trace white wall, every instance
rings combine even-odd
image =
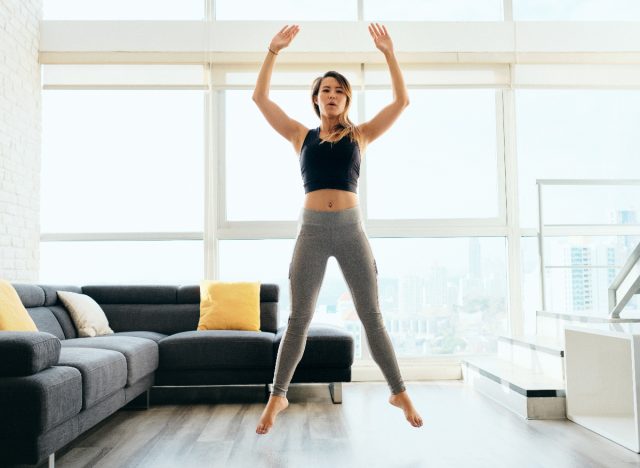
[[[39,259],[39,229],[41,134],[41,92],[38,54],[40,38],[39,23],[42,17],[42,0],[1,0],[0,5],[0,278],[18,282],[38,281]]]

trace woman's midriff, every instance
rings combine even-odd
[[[304,208],[321,211],[337,211],[351,208],[358,205],[358,197],[356,193],[344,190],[334,189],[320,189],[307,193],[305,196]]]

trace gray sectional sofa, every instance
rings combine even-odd
[[[148,408],[150,388],[168,386],[256,384],[265,386],[265,397],[270,391],[278,348],[287,326],[278,326],[278,284],[262,284],[260,290],[261,332],[227,330],[196,331],[199,319],[200,285],[106,285],[64,286],[12,283],[38,328],[38,332],[0,332],[0,467],[15,464],[40,464],[48,458],[50,467],[54,462],[54,454],[81,434],[121,408],[136,405]],[[310,325],[304,354],[292,378],[292,383],[328,383],[333,403],[341,403],[341,382],[350,382],[354,351],[353,338],[347,331],[328,325]],[[115,334],[80,339],[69,315],[57,295],[58,289],[89,295],[102,307]]]

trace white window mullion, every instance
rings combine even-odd
[[[218,141],[218,122],[220,114],[217,92],[210,88],[207,94],[207,102],[205,120],[206,131],[205,146],[205,232],[204,240],[205,268],[205,278],[215,280],[218,276],[217,272],[218,256],[217,228],[218,204],[218,192],[217,188],[219,148]],[[211,63],[207,67],[208,72],[207,76],[210,86],[212,81]]]
[[[503,120],[500,125],[504,128],[504,154],[503,152],[505,175],[505,194],[507,229],[508,291],[509,305],[509,328],[512,336],[524,334],[524,320],[522,299],[520,229],[519,223],[518,182],[516,143],[516,131],[514,90],[506,89],[501,92],[503,104]]]
[[[361,165],[359,183],[359,191],[358,195],[361,212],[367,232],[368,217],[367,202],[367,158],[365,154]],[[358,93],[358,103],[357,114],[358,124],[364,123],[366,114],[365,97],[365,82],[364,78],[365,70],[365,63],[360,63],[360,76]],[[361,328],[361,357],[356,361],[362,363],[372,361],[372,357],[368,341],[365,337],[366,333],[362,324],[360,324]],[[362,0],[359,0],[358,9],[358,16],[362,17]]]

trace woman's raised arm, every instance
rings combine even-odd
[[[377,138],[383,133],[388,130],[409,103],[409,97],[398,62],[395,56],[391,39],[384,25],[381,26],[376,23],[369,26],[369,31],[373,39],[376,46],[384,55],[388,65],[391,77],[393,92],[393,99],[392,103],[383,108],[379,113],[370,120],[360,125],[360,127],[368,143]]]
[[[292,40],[297,34],[300,28],[296,25],[286,26],[275,35],[270,44],[269,50],[259,73],[256,85],[252,98],[271,126],[280,134],[295,145],[300,135],[306,128],[300,123],[291,118],[274,102],[269,99],[269,91],[270,81],[274,66],[276,55],[283,49],[289,45]]]

